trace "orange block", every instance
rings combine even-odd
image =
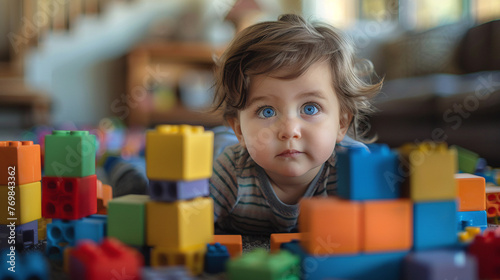
[[[387,200],[365,201],[362,208],[363,222],[363,246],[362,251],[367,252],[396,251],[408,250],[411,249],[413,241],[413,206],[411,200],[407,199],[397,199],[395,200]]]
[[[33,183],[41,180],[40,146],[36,144],[35,146],[32,141],[0,141],[0,185],[7,186],[9,182],[15,182],[16,186]]]
[[[483,177],[465,173],[459,173],[455,175],[455,179],[457,183],[459,204],[459,211],[484,211],[486,208],[485,195],[485,178]]]
[[[104,208],[108,206],[108,201],[112,199],[112,188],[110,185],[104,184],[99,180],[97,182],[97,198],[102,200]]]
[[[280,250],[280,248],[281,244],[290,242],[293,240],[300,240],[301,234],[299,233],[274,233],[276,234],[271,234],[270,239],[270,251],[272,252],[276,252]]]
[[[320,197],[314,197],[301,200],[300,205],[299,226],[299,230],[302,234],[301,239],[301,245],[309,254],[320,255],[355,254],[359,253],[361,249],[362,232],[361,213],[361,203],[355,201],[351,201],[330,197],[326,198]]]
[[[220,243],[222,245],[226,246],[230,255],[231,259],[242,255],[243,250],[242,247],[242,236],[240,235],[214,235],[213,237],[213,241],[214,242],[210,243],[212,245],[216,243]]]

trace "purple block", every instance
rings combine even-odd
[[[185,267],[181,266],[171,266],[169,267],[161,267],[157,268],[149,267],[144,267],[142,271],[142,279],[145,280],[189,280],[194,279],[189,274]]]
[[[209,186],[208,179],[201,179],[203,180],[185,181],[157,181],[149,180],[149,193],[152,200],[168,202],[173,202],[179,200],[185,200],[209,195]]]
[[[449,250],[432,250],[428,251],[420,251],[411,253],[406,256],[404,260],[404,280],[441,280],[445,279],[462,280],[471,280],[478,279],[477,266],[475,258],[467,254],[463,251]]]
[[[12,240],[9,244],[9,237],[12,229],[15,233],[15,246],[17,249],[21,249],[29,247],[38,244],[38,219],[21,225],[16,225],[15,228],[7,225],[0,225],[0,249],[8,248],[14,244]]]

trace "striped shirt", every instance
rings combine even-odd
[[[237,144],[225,148],[214,163],[214,172],[210,182],[210,194],[214,201],[214,213],[216,233],[227,233],[266,234],[278,232],[291,232],[296,231],[299,211],[299,204],[289,205],[281,202],[274,191],[264,170],[254,162],[246,149]],[[335,164],[335,152],[324,164],[305,192],[304,197],[335,195],[337,178]]]

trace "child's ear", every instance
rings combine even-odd
[[[342,141],[348,130],[350,126],[352,119],[352,115],[348,113],[342,113],[340,114],[339,125],[339,129],[338,129],[336,142],[338,143]]]
[[[234,117],[236,118],[231,118],[227,120],[229,124],[235,133],[236,137],[237,137],[239,142],[242,147],[246,147],[244,139],[242,135],[242,132],[240,122],[238,117]]]

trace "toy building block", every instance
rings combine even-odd
[[[440,144],[431,142],[427,142],[419,145],[413,145],[411,144],[402,146],[399,150],[405,163],[410,168],[406,175],[410,177],[402,184],[402,193],[404,197],[408,197],[415,201],[434,201],[455,199],[457,195],[457,189],[454,174],[457,173],[456,151],[453,149],[448,149],[445,143]]]
[[[45,176],[54,177],[84,177],[96,174],[95,173],[96,143],[96,137],[87,131],[76,131],[54,130],[51,135],[46,135],[45,140],[45,158],[44,165]]]
[[[345,279],[368,280],[378,279],[391,280],[399,280],[402,272],[402,266],[403,258],[407,255],[408,251],[394,252],[347,255],[333,255],[317,256],[309,254],[296,242],[291,242],[282,244],[282,251],[289,251],[293,254],[299,256],[301,260],[301,265],[302,279]]]
[[[179,200],[186,200],[209,195],[209,186],[208,179],[200,179],[202,180],[184,181],[159,181],[149,180],[149,192],[151,199],[156,201],[173,202]]]
[[[457,224],[457,230],[459,231],[463,231],[467,227],[478,227],[482,230],[485,230],[487,227],[487,216],[486,211],[482,210],[484,211],[463,211],[457,212],[456,218]]]
[[[414,229],[413,246],[414,250],[438,249],[448,247],[452,247],[457,244],[457,229],[456,220],[457,206],[455,200],[451,201],[429,202],[420,202],[414,203],[414,219]]]
[[[459,204],[459,211],[483,211],[486,209],[485,194],[485,181],[483,177],[465,173],[459,173],[454,175],[457,183]]]
[[[112,279],[140,279],[143,262],[142,255],[133,249],[126,246],[118,240],[111,238],[105,238],[102,243],[98,245],[91,241],[84,241],[71,251],[70,256],[70,271],[71,279],[107,280]]]
[[[500,187],[494,186],[488,186],[485,188],[486,198],[486,205],[487,217],[490,218],[496,217],[500,216]]]
[[[63,260],[63,253],[66,247],[75,245],[75,224],[70,221],[57,219],[53,219],[51,224],[47,224],[47,236],[46,253],[49,259],[56,260]]]
[[[47,239],[47,224],[51,223],[52,221],[53,220],[49,218],[45,218],[41,217],[43,218],[38,219],[38,240],[43,240]]]
[[[479,158],[477,162],[475,171],[474,173],[480,172],[478,173],[480,173],[485,171],[488,165],[487,166],[487,162],[486,159],[482,158]]]
[[[63,255],[63,271],[68,274],[70,273],[70,260],[71,252],[74,248],[75,247],[70,247],[68,246],[64,248]]]
[[[213,245],[207,244],[207,250],[205,255],[204,264],[204,270],[205,272],[214,274],[217,273],[225,272],[226,263],[230,258],[230,256],[226,246],[220,244],[220,243],[216,243]]]
[[[106,215],[107,215],[107,207],[104,206],[103,201],[102,199],[98,198],[97,201],[97,213],[95,214]]]
[[[214,243],[219,243],[222,245],[226,246],[227,249],[231,258],[233,258],[237,257],[241,255],[243,251],[242,244],[242,236],[240,235],[214,235],[213,238],[213,242],[209,243],[212,245],[216,244]]]
[[[188,272],[184,266],[171,266],[169,267],[144,267],[142,271],[142,280],[193,280],[194,278],[190,276]]]
[[[27,223],[42,217],[41,201],[42,197],[41,186],[40,182],[35,182],[22,185],[16,185],[13,192],[9,186],[0,186],[0,199],[1,203],[4,207],[4,210],[0,211],[0,224],[9,224],[13,222],[18,225]],[[13,200],[9,199],[9,197],[13,197]]]
[[[391,151],[387,145],[378,144],[374,144],[370,146],[370,151],[363,149],[349,149],[338,153],[337,173],[339,174],[338,179],[338,195],[344,199],[355,200],[396,199],[400,196],[400,187],[402,180],[398,172],[398,163],[397,153]]]
[[[300,240],[301,238],[301,234],[299,233],[275,233],[270,235],[270,252],[274,253],[275,252],[279,251],[280,249],[281,244],[285,243],[290,242],[293,240]]]
[[[351,201],[330,197],[326,198],[314,197],[301,200],[300,206],[300,214],[298,220],[299,230],[302,234],[301,244],[309,254],[318,255],[356,254],[360,252],[361,248],[362,232],[361,226],[362,204],[355,201]]]
[[[41,172],[40,149],[40,145],[34,145],[32,141],[0,141],[0,185],[8,186],[9,182],[14,182],[16,186],[27,184],[39,181],[41,180]]]
[[[113,200],[112,188],[110,185],[104,184],[99,180],[97,180],[97,199],[101,199],[104,207],[107,208],[108,204],[108,203],[112,198]]]
[[[467,173],[473,173],[476,171],[476,167],[479,159],[479,155],[476,153],[462,147],[455,145],[453,145],[449,147],[452,148],[456,150],[457,152],[458,169],[462,172]]]
[[[20,225],[0,225],[0,250],[15,245],[17,250],[22,250],[31,246],[38,244],[38,220],[36,220]],[[15,232],[15,235],[12,233]]]
[[[230,260],[226,265],[227,269],[227,275],[228,279],[248,280],[252,279],[267,280],[274,280],[283,279],[296,280],[300,279],[300,261],[299,257],[294,255],[287,251],[281,251],[275,254],[269,254],[264,248],[258,248],[235,259]]]
[[[500,185],[500,174],[499,169],[492,169],[492,168],[488,166],[482,171],[473,173],[476,175],[485,178],[486,183],[488,184],[488,183],[492,184],[496,186]]]
[[[153,247],[151,251],[151,266],[155,267],[170,266],[175,266],[182,265],[187,267],[193,275],[198,275],[203,273],[204,265],[204,256],[206,252],[206,245],[201,245],[199,246],[193,246],[188,249],[183,250],[179,250],[162,247]]]
[[[46,218],[53,218],[73,220],[88,216],[97,213],[97,202],[96,185],[97,181],[96,174],[84,177],[66,177],[62,178],[58,177],[43,177],[42,182],[42,216]]]
[[[500,235],[494,231],[488,230],[481,235],[477,235],[472,243],[468,248],[468,252],[476,258],[478,263],[479,277],[481,279],[500,279],[500,270],[498,269],[500,266],[500,257],[498,252],[500,252]]]
[[[75,228],[75,233],[74,237],[76,242],[80,242],[82,240],[91,240],[97,243],[101,242],[106,236],[107,222],[107,215],[90,215],[92,216],[85,217],[79,220],[74,220]]]
[[[152,247],[159,246],[168,249],[182,251],[194,247],[204,246],[213,241],[214,224],[213,211],[213,199],[206,197],[200,197],[190,200],[168,203],[152,201],[147,202],[147,222],[146,220],[147,245]]]
[[[160,125],[154,130],[147,132],[146,139],[146,168],[148,179],[160,181],[166,180],[170,181],[185,180],[194,180],[210,178],[212,174],[213,148],[213,132],[204,130],[202,126],[176,125]]]
[[[50,266],[42,254],[38,252],[31,252],[23,254],[18,254],[14,251],[2,251],[0,258],[1,263],[0,266],[0,279],[27,280],[31,279],[44,280],[49,280],[50,274]]]
[[[413,203],[408,199],[398,199],[396,200],[387,200],[365,201],[362,207],[362,231],[365,232],[361,234],[362,240],[362,252],[369,252],[398,251],[410,250],[413,244]]]
[[[405,257],[403,266],[404,278],[406,280],[427,280],[460,279],[477,279],[477,264],[475,258],[467,254],[463,251],[453,250],[429,250],[431,251],[413,252]]]
[[[116,238],[124,243],[129,245],[140,246],[146,245],[146,204],[150,201],[150,197],[147,195],[136,195],[132,194],[115,198],[108,203],[108,211],[107,232],[108,236]],[[157,221],[163,221],[165,216]],[[162,213],[157,213],[157,215],[162,215]],[[169,221],[165,221],[167,224]]]
[[[475,237],[476,235],[481,234],[481,228],[477,227],[469,226],[470,227],[466,227],[465,230],[458,233],[458,237],[460,242],[465,243],[471,242]]]

